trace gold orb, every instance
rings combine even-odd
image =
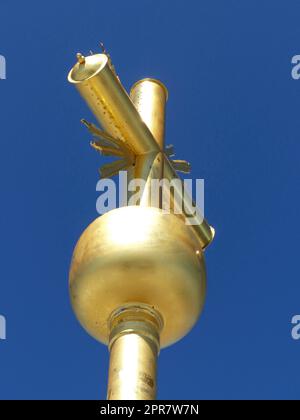
[[[164,324],[161,334],[161,346],[165,347],[177,341],[187,334],[196,322],[202,310],[205,298],[206,280],[204,259],[201,247],[196,236],[180,217],[172,214],[165,214],[159,209],[150,207],[130,206],[113,210],[98,218],[84,231],[75,248],[70,271],[70,293],[72,305],[78,319],[87,332],[100,341],[107,344],[109,337],[109,322],[111,314],[117,309],[132,303],[148,304],[160,313]]]

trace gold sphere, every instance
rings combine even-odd
[[[75,248],[70,270],[70,293],[72,305],[78,319],[87,332],[100,341],[107,344],[109,339],[109,322],[111,314],[116,310],[131,303],[149,304],[161,315],[164,325],[161,334],[161,346],[165,347],[177,341],[187,334],[196,322],[204,305],[206,285],[205,263],[201,247],[196,236],[180,217],[170,214],[165,214],[159,209],[150,207],[130,206],[113,210],[98,218],[84,231]]]

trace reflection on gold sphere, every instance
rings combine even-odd
[[[185,224],[184,220],[172,214],[164,214],[160,209],[149,207],[130,206],[113,210],[98,218],[84,231],[75,248],[70,271],[70,291],[73,308],[83,327],[96,339],[107,344],[109,337],[109,320],[113,311],[130,303],[138,303],[150,305],[162,316],[164,325],[161,335],[161,347],[168,346],[185,336],[198,319],[204,304],[206,284],[205,266],[202,251],[197,238]]]

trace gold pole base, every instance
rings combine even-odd
[[[112,314],[110,323],[111,331],[109,343],[110,355],[110,359],[107,400],[153,400],[156,396],[156,381],[157,359],[160,347],[159,340],[159,335],[163,322],[160,315],[148,305],[140,304],[131,304],[118,309]]]

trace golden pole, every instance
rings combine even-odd
[[[150,307],[146,305],[128,305],[128,306],[117,310],[112,314],[111,318],[109,346],[110,350],[110,359],[107,400],[153,400],[156,396],[156,381],[157,357],[160,347],[159,338],[159,334],[162,327],[162,320],[159,314]]]
[[[110,359],[108,389],[107,399],[120,400],[128,399],[139,400],[151,400],[156,398],[156,374],[157,356],[159,352],[160,344],[159,334],[162,327],[162,322],[159,314],[149,307],[143,306],[130,306],[126,309],[118,310],[112,315],[110,327],[111,331],[109,343],[110,353]],[[130,96],[143,120],[147,125],[162,150],[164,146],[165,116],[165,106],[167,98],[167,91],[162,83],[153,79],[145,79],[136,83],[131,90]],[[134,170],[132,174],[132,179],[144,179],[146,183],[139,205],[144,206],[149,206],[151,202],[151,179],[161,179],[163,175],[163,152],[151,152],[137,157]],[[157,206],[161,208],[161,198]]]
[[[156,207],[152,205],[151,180],[165,178],[169,180],[179,179],[175,169],[175,161],[170,161],[164,151],[165,111],[167,91],[162,83],[154,79],[144,79],[134,85],[129,96],[121,84],[108,55],[98,54],[87,57],[77,54],[77,62],[69,74],[68,80],[75,85],[92,110],[105,131],[85,122],[96,139],[91,145],[104,154],[117,156],[120,160],[101,169],[104,177],[111,176],[126,168],[130,179],[142,178],[146,184],[138,206],[134,205],[115,209],[96,219],[82,234],[74,250],[70,272],[70,292],[73,309],[83,327],[96,339],[110,347],[110,360],[107,399],[112,400],[150,400],[156,397],[156,367],[159,350],[176,342],[186,335],[194,325],[202,312],[206,290],[206,277],[203,250],[213,239],[213,230],[202,217],[198,217],[196,225],[188,226],[183,215],[179,217],[163,211],[161,197]],[[171,192],[170,198],[175,204],[178,196]],[[188,214],[190,204],[187,199]]]

